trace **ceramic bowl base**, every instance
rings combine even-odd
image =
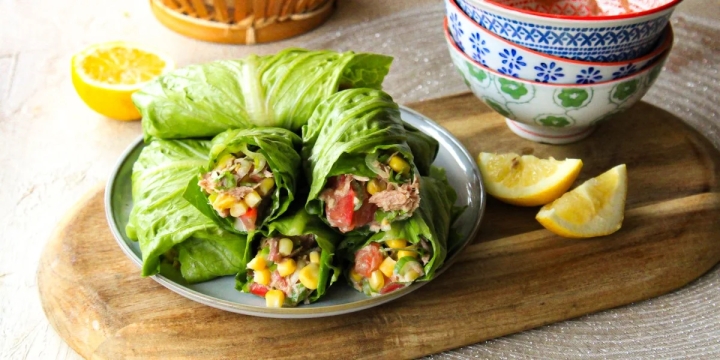
[[[591,134],[594,130],[596,126],[582,127],[574,127],[566,129],[553,128],[540,126],[531,126],[515,121],[506,118],[506,123],[512,132],[523,138],[536,142],[551,144],[566,144],[575,142],[585,138]]]

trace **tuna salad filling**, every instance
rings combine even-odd
[[[363,247],[355,253],[353,265],[349,273],[350,281],[354,288],[370,296],[375,296],[389,293],[407,286],[425,274],[423,269],[432,256],[432,249],[428,241],[423,239],[417,244],[409,245],[405,239],[394,239],[380,242],[373,242]]]
[[[254,231],[260,214],[272,193],[275,188],[275,180],[264,156],[260,153],[254,152],[246,148],[237,153],[229,153],[220,157],[214,169],[204,174],[199,182],[199,186],[208,196],[209,201],[219,216],[225,218],[230,217],[234,218],[234,227],[240,231]]]
[[[409,218],[419,205],[420,201],[418,176],[410,174],[411,170],[410,165],[398,154],[392,154],[385,159],[379,158],[372,166],[377,175],[373,178],[347,174],[331,177],[319,198],[324,202],[326,217],[329,224],[344,233],[368,226],[371,231],[376,232],[389,229],[391,222]]]
[[[294,306],[302,302],[309,303],[309,297],[318,286],[321,254],[321,249],[316,243],[314,235],[264,238],[261,242],[258,254],[248,264],[247,282],[243,287],[242,291],[266,298],[267,305],[271,307]]]

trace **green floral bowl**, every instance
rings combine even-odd
[[[630,107],[640,100],[652,85],[661,71],[671,49],[667,51],[644,69],[629,76],[606,82],[582,85],[574,84],[550,84],[524,80],[499,73],[483,66],[474,61],[458,48],[451,36],[445,23],[445,35],[452,61],[458,71],[474,94],[488,106],[506,118],[506,122],[511,131],[521,137],[538,142],[554,144],[563,144],[578,141],[590,135],[597,124]]]

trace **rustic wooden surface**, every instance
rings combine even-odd
[[[448,271],[424,288],[394,302],[358,313],[320,319],[294,320],[264,319],[224,312],[190,301],[139,275],[139,269],[120,251],[105,222],[102,187],[93,191],[74,208],[59,225],[43,253],[38,271],[38,285],[45,313],[56,331],[79,353],[88,358],[110,359],[132,357],[165,358],[303,357],[334,358],[418,357],[657,296],[678,288],[694,280],[720,261],[720,244],[716,238],[720,228],[720,194],[718,190],[718,153],[705,139],[669,113],[642,102],[601,127],[591,137],[579,143],[563,146],[542,145],[521,139],[510,132],[499,115],[491,112],[472,96],[467,94],[411,105],[452,131],[474,155],[480,151],[526,151],[541,156],[582,158],[585,164],[577,184],[623,162],[628,166],[629,185],[626,216],[622,230],[608,237],[583,240],[564,239],[547,232],[533,219],[537,208],[517,208],[490,200],[479,236]]]

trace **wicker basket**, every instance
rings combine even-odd
[[[332,14],[335,0],[150,0],[153,12],[160,22],[169,28],[188,37],[214,42],[241,44],[251,44],[277,41],[307,32],[322,24]]]

